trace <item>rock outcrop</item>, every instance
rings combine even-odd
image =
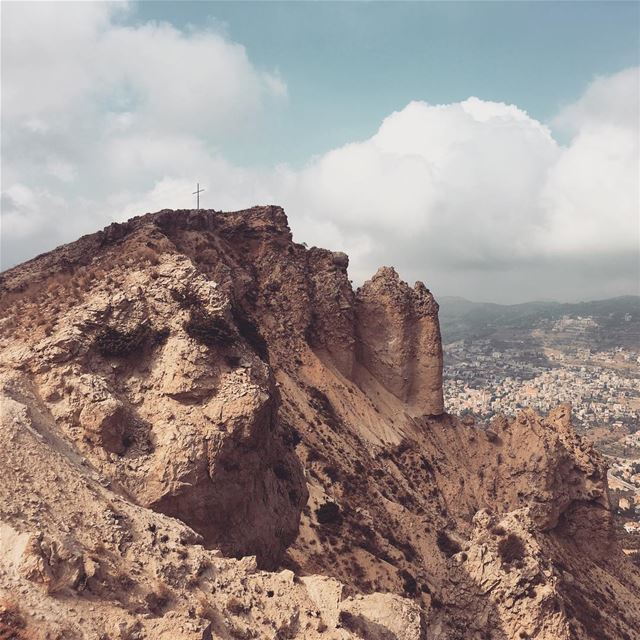
[[[442,346],[438,318],[438,306],[429,290],[419,281],[413,289],[401,281],[393,268],[383,267],[358,290],[356,298],[356,322],[358,341],[359,361],[384,387],[406,404],[411,413],[418,415],[440,415],[444,412],[442,383]]]
[[[0,469],[0,636],[11,620],[17,637],[102,638],[359,638],[409,640],[470,638],[613,639],[640,637],[640,573],[619,549],[609,510],[605,463],[572,429],[570,408],[563,405],[544,418],[530,411],[495,420],[487,431],[443,412],[442,359],[437,302],[421,282],[412,288],[386,267],[355,292],[348,280],[346,255],[294,243],[282,208],[259,207],[241,212],[163,211],[115,224],[1,274],[0,387],[3,397]]]
[[[142,507],[115,492],[96,467],[79,457],[57,435],[57,430],[38,398],[28,393],[20,380],[3,375],[2,407],[0,463],[4,475],[0,488],[0,637],[21,640],[48,638],[67,640],[90,638],[185,640],[206,640],[214,638],[282,638],[317,639],[329,637],[346,640],[362,637],[340,624],[340,613],[346,605],[327,597],[334,587],[321,581],[307,587],[288,570],[270,573],[258,570],[253,556],[237,560],[223,558],[218,551],[206,550],[199,535],[179,521]],[[360,606],[363,623],[375,624],[379,632],[371,638],[388,638],[398,624],[391,615],[400,602],[418,618],[405,622],[419,623],[419,615],[410,601],[389,602],[381,612],[372,609],[367,595]]]

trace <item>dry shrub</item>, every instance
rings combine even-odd
[[[488,441],[493,444],[497,443],[499,440],[498,434],[494,431],[488,428],[485,432]]]
[[[145,602],[150,613],[160,617],[163,614],[169,605],[172,599],[172,594],[169,588],[162,582],[158,582],[154,585],[154,589],[145,596]]]
[[[250,629],[243,629],[232,623],[227,626],[227,631],[231,637],[237,640],[252,640],[257,637],[257,633]]]
[[[448,557],[450,557],[460,552],[462,549],[459,543],[455,540],[450,537],[446,531],[442,530],[437,533],[436,542],[440,550]]]
[[[347,611],[341,611],[339,615],[339,621],[342,627],[352,633],[357,637],[366,639],[371,637],[371,627],[375,626],[376,637],[382,640],[393,640],[397,636],[379,625],[372,625],[365,620],[362,616],[353,614]]]
[[[341,419],[326,394],[315,387],[309,385],[307,389],[310,399],[312,407],[318,412],[322,419],[332,430],[336,431],[340,430],[342,423]]]
[[[141,246],[136,248],[131,252],[130,256],[134,262],[147,262],[153,265],[159,264],[160,260],[158,255],[156,251],[152,248],[148,246]]]
[[[189,319],[185,324],[185,330],[189,336],[198,342],[209,347],[225,347],[233,345],[236,341],[236,337],[232,329],[222,317],[212,315],[203,308],[196,307],[191,310]]]
[[[52,273],[44,280],[36,281],[22,286],[17,290],[1,292],[0,317],[25,315],[25,310],[33,305],[38,312],[46,315],[48,311],[57,312],[61,309],[67,308],[81,298],[83,292],[97,282],[103,282],[105,278],[105,269],[97,264],[83,266],[68,265],[65,269]]]
[[[247,342],[254,352],[265,362],[269,362],[269,357],[268,346],[263,336],[260,332],[257,326],[245,312],[238,305],[232,305],[232,316],[240,334]]]
[[[116,328],[108,327],[95,338],[94,346],[103,357],[125,357],[139,352],[147,345],[153,346],[163,344],[166,340],[169,334],[168,329],[154,329],[142,323],[129,331],[122,331]]]
[[[207,620],[212,621],[216,619],[216,610],[202,591],[200,591],[196,596],[197,607],[196,608],[196,615]]]
[[[416,596],[418,592],[418,587],[417,582],[415,578],[410,572],[404,569],[399,572],[399,576],[402,581],[405,594],[410,597]]]
[[[245,604],[241,600],[234,596],[231,596],[228,600],[226,604],[226,610],[233,615],[239,616],[247,611]]]
[[[7,600],[0,602],[0,640],[30,640],[33,636],[27,633],[27,627],[26,622],[18,606],[14,601]]]
[[[316,517],[319,524],[339,524],[342,520],[342,516],[340,508],[336,503],[328,501],[321,505],[316,511]]]
[[[498,552],[504,564],[510,564],[517,561],[521,561],[526,556],[526,550],[523,542],[516,534],[510,533],[507,537],[500,540],[498,544]]]

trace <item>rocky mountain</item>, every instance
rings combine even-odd
[[[512,419],[496,418],[487,430],[443,412],[442,355],[437,302],[421,282],[411,288],[390,268],[382,268],[356,292],[347,277],[348,256],[294,243],[282,208],[260,207],[233,213],[164,210],[114,225],[1,274],[0,361],[2,412],[0,463],[0,638],[207,640],[217,638],[424,640],[535,638],[545,640],[640,638],[640,571],[622,551],[612,525],[605,463],[572,429],[570,408],[564,404],[543,417],[527,409]]]

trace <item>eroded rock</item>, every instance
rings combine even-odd
[[[356,297],[356,317],[358,341],[358,356],[361,363],[384,387],[408,405],[409,410],[415,415],[440,415],[444,410],[442,390],[442,350],[438,317],[438,306],[432,295],[422,283],[418,282],[413,289],[400,280],[394,268],[383,267],[358,290]]]

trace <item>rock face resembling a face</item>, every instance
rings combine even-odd
[[[526,409],[513,418],[497,417],[486,430],[443,411],[442,354],[437,302],[420,281],[411,287],[385,266],[355,292],[350,284],[346,255],[295,243],[280,207],[257,207],[239,212],[165,210],[111,226],[0,275],[0,377],[2,446],[0,457],[0,591],[16,579],[34,611],[45,605],[61,619],[77,618],[98,635],[164,638],[249,637],[414,639],[468,637],[607,640],[638,635],[640,577],[615,540],[604,460],[575,434],[567,405],[542,416]],[[79,628],[50,637],[89,637]],[[275,574],[257,569],[294,568]],[[66,615],[72,604],[82,615]],[[4,604],[0,597],[0,637]]]

